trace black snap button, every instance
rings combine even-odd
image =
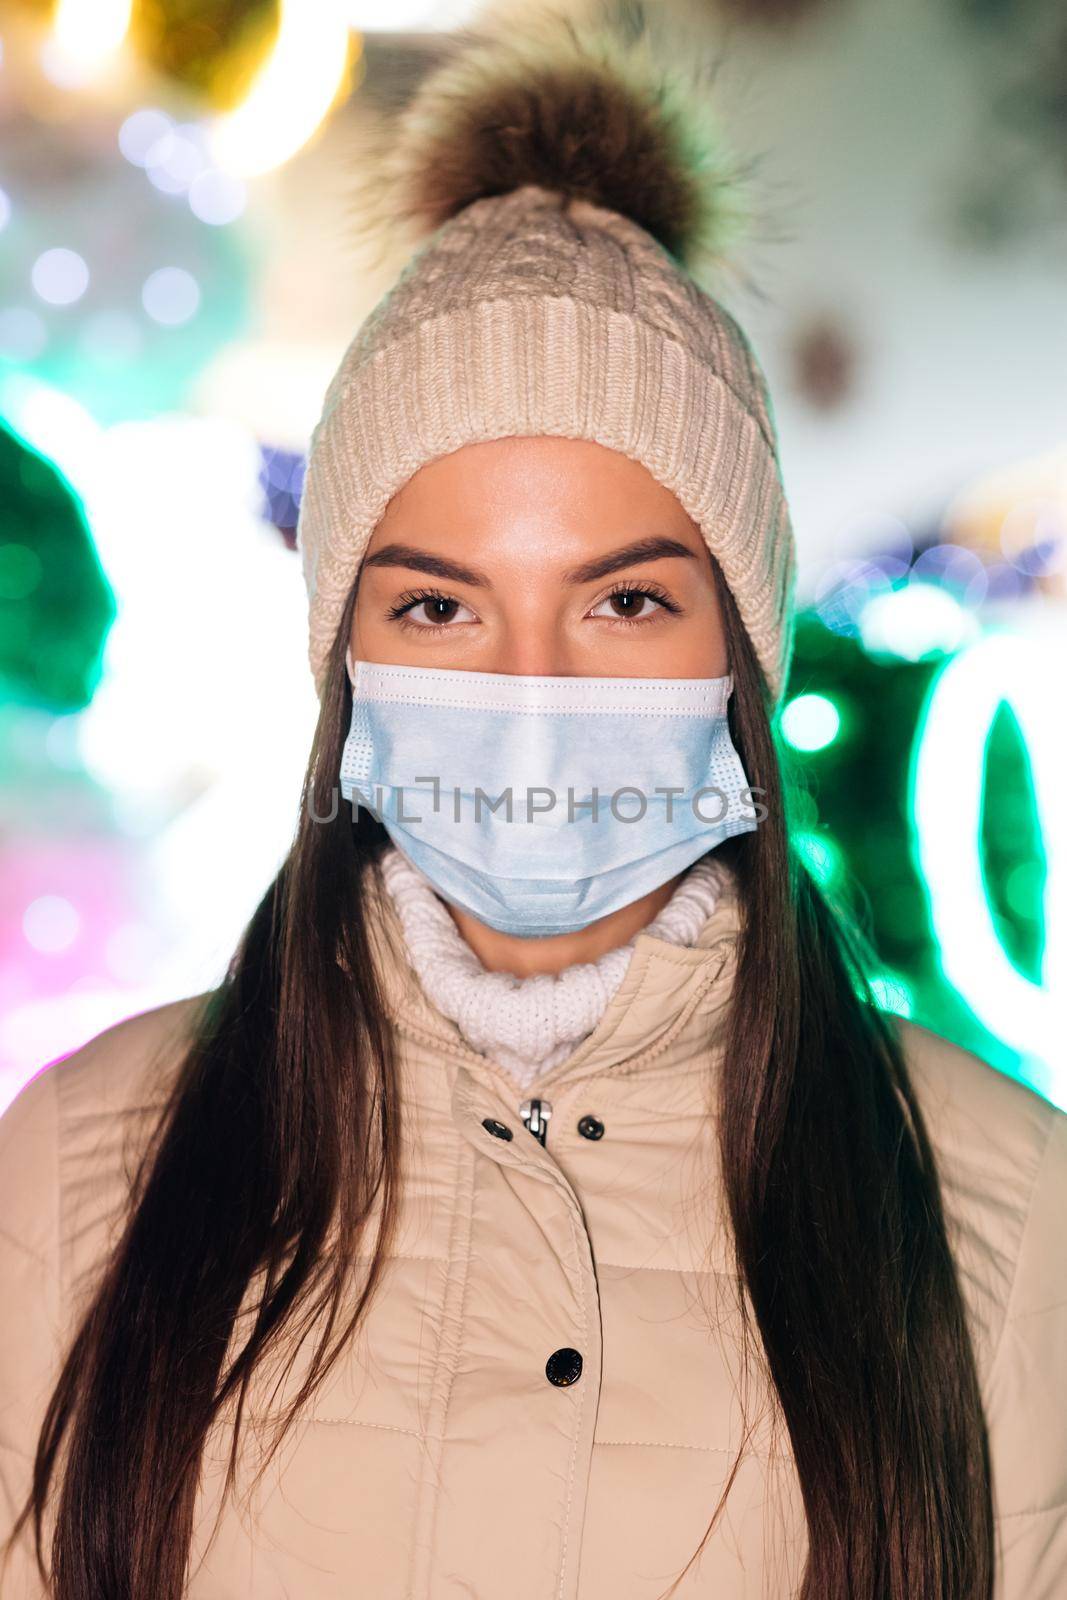
[[[496,1137],[506,1140],[512,1139],[513,1135],[512,1130],[506,1125],[491,1117],[487,1117],[482,1120],[482,1125],[488,1132]]]
[[[549,1381],[557,1386],[567,1386],[577,1381],[581,1374],[583,1365],[583,1358],[578,1350],[568,1347],[564,1347],[555,1351],[548,1359],[545,1370]]]
[[[584,1115],[579,1121],[577,1126],[579,1134],[583,1137],[592,1140],[599,1140],[605,1132],[605,1125],[600,1119],[592,1115]]]

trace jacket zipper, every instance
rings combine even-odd
[[[537,1098],[523,1100],[519,1108],[521,1117],[529,1131],[538,1139],[542,1146],[546,1144],[547,1124],[552,1112],[552,1107],[549,1101]]]

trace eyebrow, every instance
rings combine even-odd
[[[656,536],[635,541],[614,551],[570,569],[563,576],[571,585],[592,582],[635,564],[673,557],[697,560],[696,553],[679,541],[666,537]],[[484,573],[441,556],[402,543],[390,543],[364,559],[363,566],[404,567],[444,580],[462,583],[475,587],[490,587],[490,580]]]

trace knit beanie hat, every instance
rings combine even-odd
[[[468,443],[515,435],[559,435],[595,441],[638,461],[681,501],[719,563],[762,668],[772,703],[782,695],[791,646],[795,545],[779,469],[776,433],[766,381],[738,322],[696,281],[703,264],[716,264],[738,221],[738,197],[709,128],[702,75],[634,0],[607,0],[581,22],[548,6],[508,27],[467,28],[450,58],[431,72],[390,128],[378,156],[379,192],[394,215],[423,233],[397,280],[356,332],[330,385],[311,442],[296,536],[309,596],[309,660],[320,699],[338,625],[372,532],[391,498],[419,467]]]

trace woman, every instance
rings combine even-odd
[[[120,1022],[30,1083],[0,1122],[0,1283],[9,1318],[0,1371],[0,1477],[12,1535],[4,1598],[175,1600],[445,1600],[646,1600],[661,1596],[1045,1600],[1067,1592],[1067,1294],[1058,1225],[1067,1193],[1067,1118],[962,1050],[876,1012],[849,940],[790,856],[771,726],[788,665],[793,549],[766,386],[742,332],[688,271],[724,203],[677,107],[645,72],[655,57],[632,6],[595,36],[550,20],[527,40],[477,39],[422,87],[393,146],[395,202],[432,231],[344,356],[313,439],[299,534],[310,598],[310,659],[322,704],[295,841],[218,989]]]

